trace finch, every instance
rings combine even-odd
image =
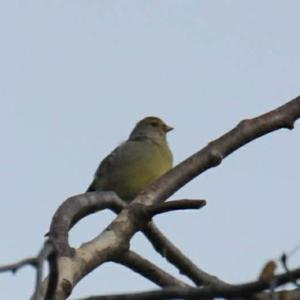
[[[97,191],[113,191],[122,199],[129,202],[135,198],[137,194],[158,178],[172,168],[173,160],[172,153],[167,142],[167,133],[173,129],[158,117],[147,117],[138,122],[130,134],[128,139],[110,153],[100,164],[95,174],[94,179],[86,192]]]

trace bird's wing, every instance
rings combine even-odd
[[[105,176],[106,174],[110,169],[116,161],[121,154],[122,156],[123,149],[126,143],[128,143],[128,141],[126,142],[124,142],[117,147],[106,157],[103,160],[100,164],[96,172],[95,176],[100,177],[104,175]]]
[[[128,141],[122,143],[117,147],[107,156],[102,160],[95,173],[95,176],[93,181],[88,188],[87,191],[88,192],[99,190],[101,189],[100,185],[104,184],[98,181],[104,181],[108,173],[112,167],[114,162],[118,156],[119,157],[122,152],[122,149],[124,146]]]

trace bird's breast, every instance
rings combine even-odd
[[[126,201],[131,200],[140,192],[150,184],[169,170],[172,166],[172,155],[167,145],[163,147],[156,145],[149,144],[148,147],[143,146],[139,149],[137,146],[134,153],[130,158],[123,162],[123,166],[119,168],[118,173],[113,179],[112,177],[114,187],[117,187],[117,194]]]

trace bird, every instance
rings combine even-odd
[[[96,171],[92,182],[86,192],[99,191],[113,191],[122,199],[128,203],[134,199],[141,191],[173,167],[173,156],[167,141],[167,135],[173,128],[165,123],[162,119],[152,116],[144,118],[137,123],[126,141],[122,143],[116,148],[101,162]]]

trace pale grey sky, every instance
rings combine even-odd
[[[100,160],[126,138],[137,120],[148,115],[160,116],[177,129],[170,134],[169,139],[177,163],[237,124],[242,119],[252,117],[274,108],[300,94],[300,63],[299,20],[300,2],[272,0],[258,1],[216,1],[166,0],[162,1],[38,0],[1,0],[0,5],[0,130],[1,138],[0,173],[2,208],[0,212],[0,235],[2,239],[0,251],[0,264],[12,262],[21,258],[37,254],[43,242],[43,235],[47,230],[54,211],[63,200],[86,189]],[[288,251],[299,244],[299,175],[300,128],[298,122],[294,131],[282,130],[249,144],[225,160],[222,165],[209,171],[186,186],[172,198],[206,198],[208,206],[200,211],[172,213],[158,217],[156,221],[169,238],[205,270],[231,282],[241,282],[255,279],[265,261],[276,258],[284,251]],[[74,290],[73,297],[102,293],[151,289],[152,284],[120,266],[107,264],[83,280]],[[32,292],[35,274],[29,267],[15,274],[0,274],[1,299],[27,299]],[[73,230],[71,235],[73,246],[91,238],[112,220],[112,213],[94,215],[83,221]],[[154,252],[139,234],[134,239],[131,247],[163,266],[167,266]],[[290,260],[295,267],[299,255]],[[175,275],[179,274],[171,267],[166,267]]]

